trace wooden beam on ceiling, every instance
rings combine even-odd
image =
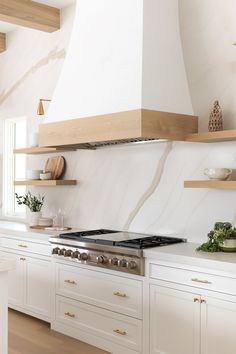
[[[14,24],[46,32],[54,32],[60,28],[60,9],[59,9],[29,0],[0,0],[0,21],[8,22]]]
[[[4,52],[6,49],[6,35],[5,33],[1,33],[0,31],[0,53]]]

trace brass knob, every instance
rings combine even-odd
[[[76,285],[77,284],[76,281],[68,279],[65,279],[64,282],[69,284]]]
[[[200,302],[199,298],[194,298],[194,302]]]
[[[75,318],[75,314],[68,312],[63,313],[66,314],[64,315],[72,318]]]
[[[114,292],[113,291],[113,295],[124,298],[128,296],[124,293],[122,293],[118,291]]]
[[[125,336],[123,335],[127,335],[127,332],[119,329],[114,329],[113,332],[117,333],[117,334]]]

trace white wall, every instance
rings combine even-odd
[[[38,124],[42,123],[43,119],[36,115],[37,107],[39,98],[52,98],[55,87],[66,55],[66,51],[70,38],[70,34],[72,29],[74,16],[74,4],[62,10],[61,23],[62,26],[60,30],[50,34],[34,30],[24,28],[20,28],[8,33],[7,38],[7,50],[0,55],[0,154],[0,174],[2,169],[3,133],[3,123],[6,118],[26,116],[27,120],[28,132],[37,131]],[[0,205],[2,199],[0,190]],[[47,103],[44,108],[47,109]],[[0,185],[2,186],[2,177]]]
[[[200,116],[200,131],[207,131],[209,112],[214,100],[218,99],[223,110],[224,117],[225,129],[235,129],[236,125],[236,102],[235,98],[236,86],[236,46],[233,46],[233,42],[236,42],[236,23],[235,19],[236,7],[236,0],[208,0],[204,1],[194,0],[179,0],[180,8],[180,17],[181,33],[183,45],[183,50],[192,101],[195,114]]]

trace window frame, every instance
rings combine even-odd
[[[27,119],[23,116],[12,118],[5,118],[3,126],[3,168],[2,172],[3,178],[2,203],[2,217],[6,220],[11,220],[26,221],[26,210],[20,213],[15,211],[15,191],[16,187],[14,184],[15,177],[16,157],[13,151],[16,149],[16,123],[25,122],[26,126],[26,135],[27,133]],[[24,145],[22,148],[25,147],[26,141]]]

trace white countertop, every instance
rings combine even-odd
[[[157,261],[178,263],[200,268],[207,268],[218,271],[236,273],[236,253],[226,253],[222,252],[212,253],[202,252],[195,251],[199,244],[187,242],[168,246],[158,247],[151,248],[144,250],[144,257],[150,259]],[[54,231],[47,231],[32,229],[25,224],[16,222],[0,221],[0,235],[10,235],[14,238],[21,237],[26,237],[28,241],[36,241],[39,243],[49,244],[48,239],[51,236],[56,236],[62,232]],[[0,262],[0,272],[2,267],[6,267]],[[69,231],[79,231],[79,229],[73,229]]]
[[[217,252],[213,253],[204,252],[200,251],[196,251],[196,249],[199,245],[199,244],[187,242],[188,243],[181,243],[168,246],[159,247],[151,248],[144,250],[144,255],[146,258],[153,259],[156,261],[172,262],[191,266],[201,268],[208,268],[212,270],[217,270],[223,272],[232,273],[236,273],[236,253]]]
[[[56,231],[40,230],[30,228],[30,227],[23,223],[6,221],[0,221],[0,234],[3,235],[10,235],[13,237],[25,237],[30,241],[36,241],[39,243],[44,243],[48,244],[48,238],[51,236],[56,236],[63,232]],[[72,229],[68,231],[63,231],[65,232],[69,232],[78,231],[78,229]]]

